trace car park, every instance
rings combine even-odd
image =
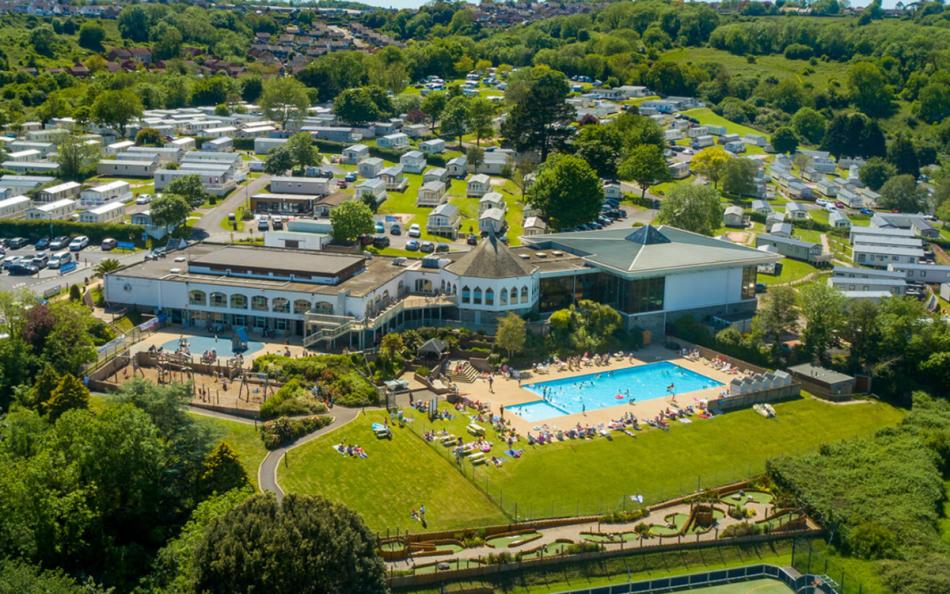
[[[408,241],[405,246],[405,249],[409,251],[415,251],[419,250],[420,246],[419,241],[412,239]]]
[[[53,238],[50,242],[48,246],[50,250],[59,250],[67,247],[72,239],[68,236],[58,236]]]
[[[33,264],[21,261],[11,266],[8,270],[10,275],[17,276],[31,276],[36,274],[39,272],[39,268]]]
[[[30,259],[30,264],[40,269],[46,267],[48,263],[49,259],[49,255],[45,253],[37,253]],[[25,261],[25,257],[23,260]]]
[[[384,223],[377,221],[374,225],[374,232],[377,233],[385,233],[385,227]]]
[[[100,249],[103,251],[110,251],[117,247],[117,241],[113,238],[106,238],[101,242]]]
[[[49,246],[50,240],[48,237],[44,237],[37,240],[34,244],[34,249],[39,250],[46,250]]]
[[[429,253],[434,252],[435,246],[433,242],[429,241],[423,241],[420,245],[420,251],[425,253]]]
[[[436,245],[436,252],[442,253],[449,252],[450,246],[446,243],[440,243]]]
[[[385,248],[390,246],[391,243],[390,238],[384,235],[379,235],[374,237],[372,243],[374,247],[381,249]]]
[[[63,251],[55,253],[51,256],[46,266],[51,269],[58,269],[67,264],[73,261],[72,254],[68,251]]]
[[[21,237],[14,237],[8,241],[8,249],[14,250],[22,248],[29,244],[29,240],[25,238]]]
[[[88,246],[89,242],[89,238],[86,236],[78,236],[70,242],[68,246],[70,251],[78,252]]]
[[[401,226],[397,223],[393,223],[390,227],[390,234],[393,235],[401,235]]]
[[[3,261],[3,265],[2,266],[4,270],[9,270],[10,267],[18,263],[22,258],[22,256],[18,256],[14,255],[15,256],[6,256]]]
[[[421,227],[417,224],[412,224],[409,228],[407,235],[414,238],[419,238],[421,235]]]

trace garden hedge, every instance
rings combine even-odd
[[[145,228],[139,225],[107,223],[88,223],[54,220],[55,221],[21,219],[0,221],[0,236],[8,238],[17,237],[24,237],[33,241],[45,237],[65,235],[85,235],[89,237],[91,242],[100,242],[104,239],[111,238],[121,241],[128,241],[133,242],[140,246],[144,245],[142,238]]]

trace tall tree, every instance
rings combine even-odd
[[[869,116],[876,117],[889,115],[893,109],[893,92],[884,75],[877,66],[869,62],[860,62],[851,66],[849,73],[849,89],[852,101],[857,108]]]
[[[467,123],[469,130],[476,136],[476,146],[480,146],[480,142],[482,138],[490,136],[494,134],[494,128],[493,121],[495,113],[495,106],[487,99],[480,96],[476,96],[469,99],[467,110]]]
[[[79,379],[68,373],[62,376],[58,384],[51,394],[49,399],[44,406],[45,413],[54,421],[67,411],[78,408],[89,408],[89,392]]]
[[[484,162],[485,154],[484,150],[478,146],[469,146],[466,151],[466,157],[468,165],[471,171],[477,172],[479,168]]]
[[[651,144],[661,147],[665,147],[666,143],[663,129],[651,118],[629,112],[625,112],[615,119],[613,125],[619,132],[628,150],[634,147],[644,144]]]
[[[536,178],[527,191],[525,198],[528,203],[541,211],[551,227],[555,229],[565,229],[594,220],[600,212],[604,199],[603,188],[597,175],[586,161],[575,155],[557,154],[546,161],[540,168]]]
[[[156,198],[150,205],[150,215],[153,223],[164,228],[168,232],[177,228],[184,224],[188,217],[191,211],[191,207],[187,200],[182,196],[170,193],[165,193],[160,197]]]
[[[897,170],[897,174],[906,174],[917,178],[920,173],[920,164],[918,158],[917,152],[909,136],[905,133],[899,132],[887,148],[887,159]]]
[[[387,592],[384,563],[376,554],[376,538],[366,527],[358,515],[344,507],[321,498],[289,495],[280,503],[270,495],[258,495],[241,504],[217,520],[212,521],[196,551],[198,573],[195,590],[213,594],[222,593],[267,591],[276,594],[297,594],[302,591],[380,593]]]
[[[290,121],[298,121],[304,117],[310,105],[310,99],[306,87],[294,78],[286,77],[268,78],[264,83],[259,102],[261,108],[267,117],[280,123],[285,129]]]
[[[838,290],[825,283],[809,283],[801,290],[802,316],[805,321],[805,328],[802,336],[803,346],[806,352],[818,361],[825,362],[827,352],[835,338],[836,334],[843,328],[845,320],[845,298]]]
[[[892,177],[881,187],[880,192],[879,207],[907,213],[916,213],[926,210],[927,204],[927,193],[917,183],[913,176],[904,174]]]
[[[799,137],[814,145],[818,144],[823,140],[827,125],[827,120],[820,112],[808,107],[803,107],[797,111],[792,118],[790,123],[792,128]]]
[[[362,235],[372,233],[374,229],[372,210],[365,203],[355,200],[348,200],[330,211],[330,217],[334,239],[347,243],[352,243]]]
[[[506,142],[518,151],[538,150],[542,162],[546,160],[551,149],[561,145],[570,132],[568,126],[574,114],[574,108],[566,102],[570,89],[566,79],[562,73],[544,67],[525,68],[512,75],[505,97],[510,106],[508,116],[502,126],[502,134]]]
[[[96,52],[101,52],[103,49],[102,43],[106,37],[106,33],[104,29],[99,23],[88,21],[81,26],[78,39],[78,44],[84,48]]]
[[[125,127],[132,118],[142,116],[143,106],[138,96],[129,89],[121,89],[119,90],[106,90],[98,94],[92,105],[91,112],[92,119],[101,124],[111,126],[117,126],[121,135],[125,136]]]
[[[796,290],[789,285],[779,285],[772,288],[764,299],[753,321],[753,333],[761,337],[770,347],[774,361],[782,344],[783,337],[796,329],[799,315],[797,304],[798,299]]]
[[[662,202],[659,213],[658,220],[665,224],[699,234],[710,235],[721,225],[723,209],[721,205],[719,193],[715,188],[701,185],[676,186]]]
[[[301,132],[290,137],[285,145],[293,160],[295,165],[302,169],[306,167],[318,164],[320,161],[320,156],[313,143],[313,139],[309,133],[305,132]]]
[[[208,197],[208,193],[205,190],[200,177],[196,174],[189,174],[175,179],[168,185],[168,192],[174,194],[184,197],[191,206],[196,208],[203,204]]]
[[[448,102],[448,95],[442,91],[432,91],[423,100],[420,107],[421,111],[425,114],[429,121],[431,130],[434,134],[438,122]]]
[[[822,149],[830,152],[836,156],[859,156],[863,157],[884,156],[886,151],[884,135],[877,123],[861,113],[837,114],[829,125],[822,141]]]
[[[637,182],[641,190],[641,199],[645,195],[650,186],[667,181],[670,177],[668,165],[660,147],[650,144],[645,144],[633,148],[621,164],[619,170],[622,179],[631,179]]]
[[[59,165],[59,176],[64,179],[71,180],[82,180],[95,174],[100,150],[98,146],[86,143],[73,135],[67,135],[59,144],[57,150],[56,161]]]
[[[843,332],[844,337],[850,342],[849,355],[849,365],[852,370],[858,370],[867,371],[868,367],[876,361],[879,350],[880,332],[878,321],[879,307],[874,301],[860,299],[849,302]]]
[[[615,179],[618,173],[618,168],[624,149],[624,137],[617,126],[596,124],[585,126],[581,128],[574,142],[576,154],[586,160],[602,178]]]
[[[786,125],[777,129],[773,134],[771,138],[771,143],[774,150],[778,153],[792,154],[797,150],[798,146],[799,140],[794,130]]]
[[[703,149],[695,154],[690,163],[690,167],[692,171],[702,176],[713,183],[713,188],[718,188],[718,184],[725,170],[726,163],[732,158],[730,153],[720,146],[713,146]]]
[[[877,191],[883,186],[886,181],[898,173],[895,167],[880,157],[873,157],[865,162],[859,169],[859,177],[862,183],[872,190]]]
[[[507,352],[509,360],[514,354],[519,353],[523,350],[526,339],[526,325],[524,319],[512,312],[511,312],[499,320],[495,338],[495,344]]]
[[[364,125],[379,118],[380,112],[369,91],[364,88],[353,88],[345,90],[338,95],[334,101],[333,110],[335,115],[345,122],[354,125]]]
[[[272,175],[282,175],[294,166],[294,157],[289,148],[285,145],[272,150],[268,155],[265,162],[265,172]]]
[[[441,133],[446,136],[458,138],[459,146],[462,147],[463,137],[469,130],[468,125],[469,121],[468,116],[468,98],[461,95],[451,98],[448,102],[442,114]]]
[[[231,490],[247,486],[249,482],[246,472],[241,464],[237,454],[227,442],[221,442],[205,457],[201,471],[200,480],[201,489],[207,494],[221,494]]]
[[[759,169],[759,164],[751,159],[745,158],[735,158],[727,160],[721,179],[724,193],[733,196],[750,196],[755,195],[756,189],[755,177]]]

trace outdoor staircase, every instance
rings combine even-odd
[[[473,383],[480,375],[478,371],[467,361],[457,362],[459,361],[450,361],[447,365],[447,377],[455,383]]]

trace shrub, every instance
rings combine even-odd
[[[275,449],[288,444],[303,436],[328,425],[332,422],[333,418],[325,415],[300,418],[281,417],[275,420],[265,422],[261,434],[266,449]]]
[[[295,378],[285,384],[272,396],[261,405],[260,412],[260,417],[265,420],[272,419],[282,416],[289,416],[323,414],[327,411],[326,407],[308,390],[301,385]]]
[[[801,44],[791,44],[786,47],[784,54],[786,59],[799,59],[803,60],[811,58],[813,54],[812,48],[809,46]]]
[[[378,403],[379,397],[376,387],[357,370],[358,359],[353,355],[321,355],[299,358],[292,358],[272,354],[256,358],[253,364],[253,371],[264,372],[280,381],[285,382],[295,379],[305,384],[315,384],[318,388],[321,396],[345,406],[364,406]]]
[[[760,526],[749,522],[740,522],[742,523],[732,525],[725,528],[719,535],[724,538],[748,536],[759,534],[762,530]]]
[[[567,546],[565,550],[566,554],[572,555],[593,552],[601,551],[601,545],[590,542],[580,542],[578,543],[573,543]]]
[[[601,522],[610,524],[619,523],[626,523],[643,518],[648,515],[648,511],[642,508],[618,512],[613,512],[602,517]]]

